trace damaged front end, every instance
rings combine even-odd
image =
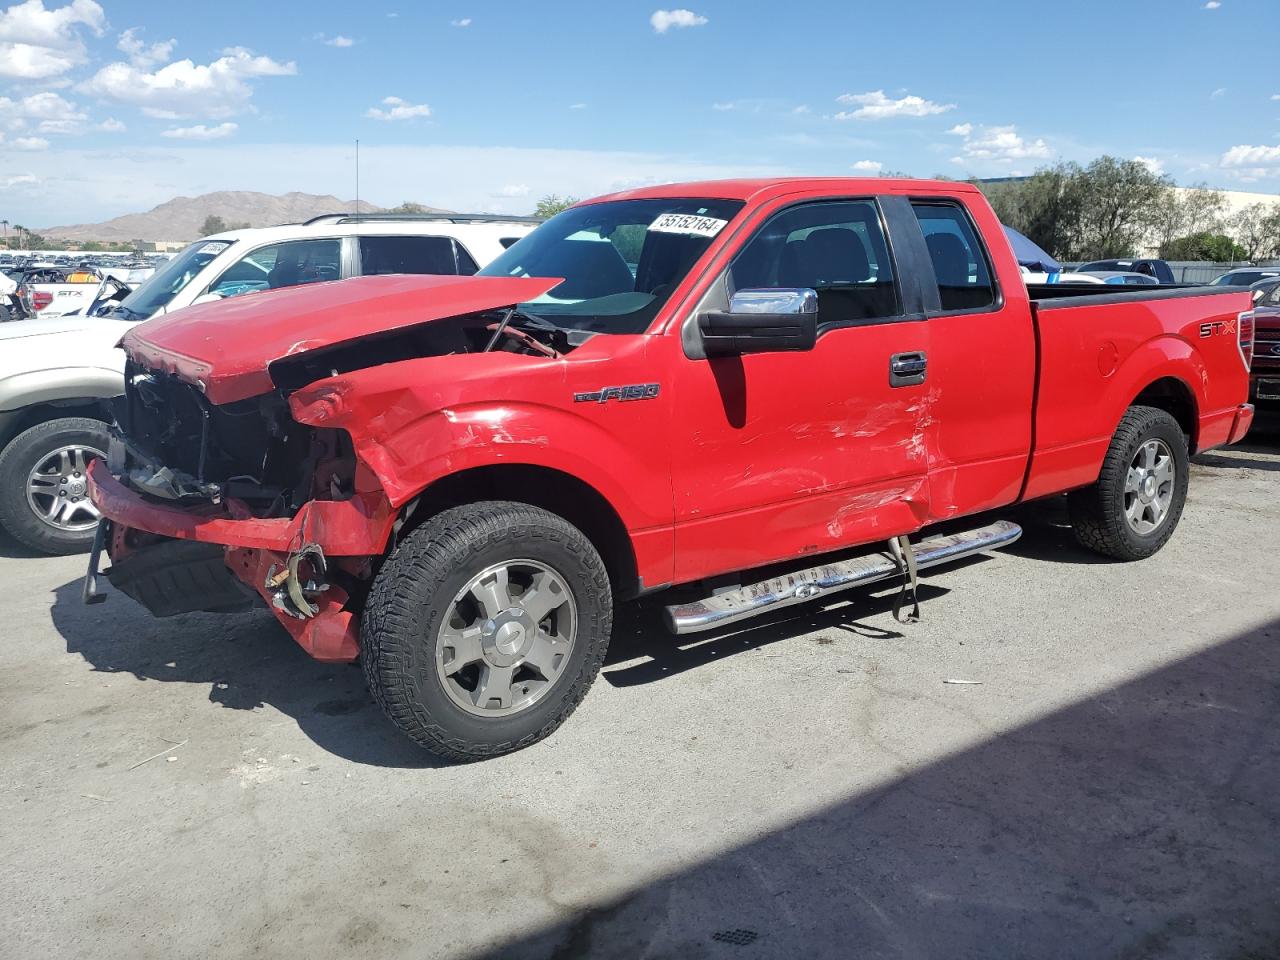
[[[211,404],[198,387],[169,372],[145,368],[131,359],[126,366],[126,392],[115,401],[115,427],[107,464],[96,464],[90,475],[94,498],[101,504],[105,518],[86,584],[86,600],[93,602],[100,548],[111,558],[106,580],[160,618],[195,612],[236,613],[264,603],[313,657],[348,661],[356,656],[355,618],[371,572],[370,557],[382,552],[394,514],[372,475],[360,471],[348,436],[342,431],[308,427],[293,420],[282,390],[223,405]],[[328,557],[322,542],[342,554]]]

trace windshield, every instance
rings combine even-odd
[[[562,327],[607,333],[642,333],[714,239],[742,209],[741,201],[693,199],[647,199],[604,202],[572,208],[548,220],[479,272],[480,276],[563,277],[564,281],[539,298],[522,305],[532,313]]]
[[[122,301],[119,315],[121,319],[147,319],[166,306],[200,271],[235,242],[227,240],[205,240],[196,242],[168,261]]]

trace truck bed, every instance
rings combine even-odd
[[[1248,289],[1198,286],[1099,289],[1097,285],[1036,285],[1029,285],[1037,345],[1036,366],[1037,395],[1033,417],[1033,453],[1023,496],[1028,499],[1094,482],[1116,425],[1127,406],[1135,402],[1167,408],[1183,423],[1193,452],[1228,443],[1249,376],[1239,342],[1239,316],[1252,307]]]

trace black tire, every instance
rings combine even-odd
[[[392,722],[418,744],[449,761],[470,762],[515,751],[548,737],[567,719],[585,695],[605,659],[612,623],[612,596],[606,569],[594,546],[575,526],[546,510],[513,502],[491,501],[462,506],[440,513],[409,534],[379,571],[365,605],[360,629],[362,665],[372,694]],[[576,636],[559,674],[542,697],[518,712],[491,717],[478,716],[457,706],[436,669],[440,629],[459,592],[483,569],[518,558],[535,561],[552,568],[569,587],[576,603]]]
[[[1124,561],[1145,559],[1160,550],[1174,533],[1185,506],[1189,475],[1187,438],[1176,420],[1164,410],[1134,405],[1123,417],[1106,454],[1098,481],[1092,486],[1072,492],[1067,499],[1075,538],[1083,546],[1102,555]],[[1172,499],[1160,524],[1148,533],[1139,533],[1127,521],[1125,507],[1125,487],[1129,469],[1140,448],[1152,440],[1162,441],[1170,452],[1173,462]]]
[[[62,529],[44,521],[34,510],[27,496],[27,483],[32,470],[62,447],[77,446],[105,453],[109,442],[108,424],[88,418],[63,418],[38,424],[17,435],[0,453],[0,525],[17,541],[33,550],[48,554],[70,554],[89,551],[94,538],[95,526],[86,519],[87,528],[79,530]]]

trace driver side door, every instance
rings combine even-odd
[[[672,446],[677,583],[884,539],[918,529],[929,512],[925,432],[929,423],[930,391],[925,376],[901,378],[890,371],[902,355],[927,357],[930,336],[913,287],[905,288],[895,270],[880,205],[872,198],[794,204],[771,215],[740,248],[722,279],[727,291],[759,288],[812,288],[818,295],[818,336],[813,350],[697,359],[682,355],[678,361]]]

